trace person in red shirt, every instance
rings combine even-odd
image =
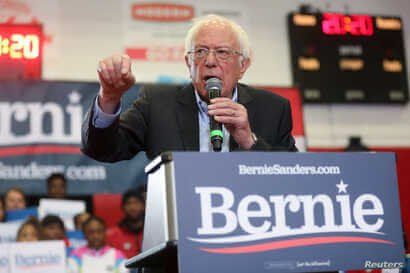
[[[111,246],[120,250],[124,253],[127,258],[130,258],[140,253],[141,251],[143,233],[143,229],[145,213],[144,188],[140,188],[139,190],[129,190],[122,195],[122,209],[124,213],[124,217],[118,224],[118,225],[107,230],[107,243]]]

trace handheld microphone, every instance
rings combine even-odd
[[[212,144],[213,148],[213,151],[217,152],[221,151],[224,136],[222,128],[222,124],[216,121],[215,120],[213,116],[211,116],[210,119],[210,140]],[[208,93],[208,96],[210,100],[221,96],[222,85],[222,81],[219,79],[215,77],[214,77],[207,80],[206,83],[205,87]]]

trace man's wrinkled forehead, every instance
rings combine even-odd
[[[194,38],[194,46],[203,45],[209,43],[209,42],[216,43],[220,46],[235,47],[235,48],[239,46],[239,42],[234,30],[233,30],[232,26],[225,22],[221,21],[210,21],[204,23],[198,30]]]

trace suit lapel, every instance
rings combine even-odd
[[[253,103],[253,99],[251,95],[249,93],[247,87],[241,84],[238,84],[238,103],[244,105],[247,110],[248,114],[248,118],[251,128],[252,131],[254,131],[255,121],[255,117],[256,109]],[[230,137],[230,151],[233,151],[239,149],[239,145],[237,143],[233,138],[234,137]]]
[[[198,109],[192,84],[190,84],[179,89],[177,94],[176,101],[176,113],[177,121],[184,148],[184,150],[199,150],[199,128],[198,113]]]

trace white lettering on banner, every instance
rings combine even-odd
[[[237,218],[234,212],[228,209],[231,208],[234,202],[234,197],[232,193],[229,189],[217,187],[199,187],[195,189],[195,193],[200,194],[201,204],[202,227],[198,229],[198,234],[224,234],[231,232],[236,229],[237,225]],[[225,226],[219,227],[214,227],[212,217],[213,214],[220,214],[224,216],[226,220],[225,222]],[[218,207],[212,207],[211,195],[218,194],[223,198],[223,204]]]
[[[249,218],[262,218],[271,217],[271,213],[269,205],[262,196],[255,195],[249,195],[242,199],[242,200],[239,204],[237,213],[243,217],[239,217],[238,222],[245,232],[253,234],[254,233],[262,233],[267,231],[270,227],[270,222],[266,220],[263,223],[263,224],[257,227],[250,223]],[[249,207],[252,203],[257,204],[260,210],[250,210]]]
[[[369,193],[360,195],[354,200],[350,200],[350,194],[336,195],[334,199],[330,196],[325,194],[309,195],[271,195],[267,197],[254,194],[245,196],[237,201],[232,191],[224,187],[196,187],[195,192],[199,197],[201,212],[201,225],[197,230],[198,235],[227,235],[239,228],[245,235],[221,238],[190,238],[190,240],[210,243],[215,242],[221,243],[245,241],[256,238],[260,239],[311,233],[334,232],[358,232],[384,234],[379,231],[383,225],[384,221],[382,217],[384,213],[382,202],[377,196]],[[297,228],[293,228],[288,225],[286,217],[290,212],[303,218],[303,224]],[[224,219],[222,227],[215,224],[214,218],[218,215]],[[319,207],[323,212],[323,219],[317,219],[315,212]],[[336,208],[341,216],[341,224],[336,224],[335,213]],[[251,223],[251,219],[260,219],[258,227]],[[212,200],[220,200],[216,206]],[[342,183],[335,185],[339,187]],[[351,211],[353,207],[353,216]]]
[[[321,267],[325,266],[326,267],[330,267],[331,263],[330,259],[325,261],[301,261],[303,262],[297,261],[296,263],[296,267]]]
[[[52,173],[58,172],[59,173],[65,173],[68,179],[75,180],[105,180],[107,177],[107,172],[105,167],[97,165],[83,166],[67,166],[66,170],[64,165],[41,165],[35,162],[31,162],[27,165],[7,165],[0,161],[0,179],[7,180],[20,180],[25,179],[42,180],[48,177]]]
[[[105,167],[101,166],[69,166],[66,171],[67,177],[68,179],[77,180],[105,180],[107,176]]]
[[[359,226],[363,229],[371,231],[379,231],[382,226],[384,222],[382,218],[377,218],[376,223],[372,224],[368,224],[364,217],[365,216],[369,216],[382,215],[384,213],[382,204],[378,198],[374,195],[370,194],[363,194],[357,198],[353,208],[354,218],[358,226]],[[366,202],[370,203],[373,208],[369,209],[364,209],[364,205]]]
[[[243,164],[239,164],[238,167],[239,175],[339,175],[341,172],[339,166],[302,166],[298,164],[291,166],[283,166],[278,164],[270,165],[265,164],[262,166],[248,166]]]
[[[51,173],[60,172],[58,173],[64,172],[64,165],[41,165],[35,162],[31,162],[27,165],[6,165],[0,161],[0,179],[10,180],[31,179],[44,179],[48,177]]]
[[[81,127],[83,112],[80,102],[82,96],[75,90],[68,95],[69,103],[64,109],[62,105],[52,102],[41,103],[39,102],[0,102],[0,145],[12,145],[34,143],[71,143],[79,144],[81,139]],[[16,134],[13,130],[13,123],[28,123],[28,128],[26,134]],[[50,132],[45,132],[43,123],[45,118],[50,118]],[[69,132],[65,132],[65,125],[67,121],[69,124]],[[65,120],[65,114],[68,114],[68,120]]]

